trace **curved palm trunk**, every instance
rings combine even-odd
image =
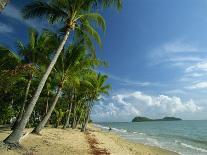
[[[0,0],[0,13],[2,11],[9,2],[11,0]]]
[[[73,103],[72,101],[69,107],[69,112],[67,118],[67,119],[64,126],[63,125],[63,129],[70,127],[69,126],[70,117],[73,104]]]
[[[50,107],[47,113],[43,119],[38,125],[39,126],[35,127],[33,131],[32,132],[32,133],[39,134],[40,134],[40,132],[44,127],[48,121],[57,103],[61,93],[61,89],[63,88],[59,87],[55,97],[55,100],[54,101]]]
[[[26,90],[23,104],[20,112],[17,119],[14,124],[12,128],[12,130],[16,128],[17,128],[18,125],[22,118],[25,108],[28,97],[31,84],[33,75],[32,74],[30,78],[29,78]]]
[[[25,128],[26,125],[29,120],[30,117],[35,105],[36,104],[39,97],[45,84],[47,79],[51,72],[62,50],[69,36],[70,32],[70,30],[68,30],[65,35],[53,59],[48,67],[46,72],[40,82],[34,96],[33,97],[24,114],[18,126],[13,131],[4,141],[4,143],[11,145],[19,145],[19,141],[22,136],[22,133]]]

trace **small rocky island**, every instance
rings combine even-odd
[[[161,119],[153,119],[145,117],[136,117],[131,121],[134,122],[139,122],[154,121],[181,121],[182,119],[181,118],[171,117],[165,117]]]

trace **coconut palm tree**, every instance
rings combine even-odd
[[[35,74],[39,70],[40,72],[40,68],[44,65],[48,64],[49,60],[50,51],[56,48],[59,42],[58,38],[55,34],[51,32],[46,30],[42,33],[40,34],[33,28],[29,28],[28,32],[28,36],[29,40],[27,44],[22,43],[24,42],[19,41],[17,42],[17,46],[19,55],[23,58],[22,62],[23,64],[27,64],[33,66],[33,70],[30,71],[26,77],[27,81],[28,81],[24,99],[17,121],[15,123],[14,128],[18,126],[17,125],[20,121],[23,115],[28,98],[31,83]]]
[[[11,88],[16,82],[19,77],[19,76],[16,75],[20,75],[19,69],[17,69],[17,65],[19,67],[21,64],[21,58],[16,54],[4,45],[0,45],[0,78],[0,92],[5,92],[9,91],[7,89]]]
[[[48,112],[43,119],[39,124],[33,131],[33,133],[39,134],[42,128],[44,128],[44,127],[51,115],[57,103],[59,98],[60,98],[61,92],[64,87],[66,83],[71,84],[79,83],[79,77],[81,77],[81,73],[82,74],[89,69],[87,68],[89,67],[93,64],[92,63],[88,63],[88,61],[94,61],[90,59],[86,57],[85,58],[86,51],[85,47],[83,45],[79,44],[80,45],[72,45],[62,53],[57,62],[55,66],[56,76],[58,80],[59,81],[56,95],[54,100],[51,106],[48,111]],[[95,59],[94,62],[96,62]]]
[[[68,99],[68,107],[66,113],[67,114],[65,123],[64,124],[63,129],[68,128],[69,127],[69,123],[72,110],[72,109],[74,102],[74,87],[70,85],[68,86],[63,90],[66,98]]]
[[[44,86],[46,81],[52,70],[68,38],[70,33],[77,30],[83,34],[86,39],[87,37],[87,42],[93,43],[92,42],[89,37],[93,37],[101,45],[101,41],[98,32],[92,27],[92,22],[94,26],[94,20],[97,25],[102,27],[103,30],[105,30],[105,22],[101,15],[97,13],[92,13],[88,10],[91,8],[91,0],[51,0],[48,2],[40,1],[36,1],[26,6],[23,10],[23,16],[26,18],[42,17],[46,17],[50,23],[58,23],[63,24],[64,36],[60,44],[55,53],[53,58],[41,80],[35,93],[33,97],[28,105],[26,110],[18,126],[4,141],[6,143],[11,145],[18,146],[19,145],[19,141],[22,135],[22,133],[30,117]]]
[[[87,126],[90,116],[91,109],[93,105],[92,103],[98,100],[102,93],[103,94],[108,94],[108,90],[110,89],[110,85],[106,84],[105,86],[106,79],[107,81],[107,76],[105,75],[101,75],[100,73],[95,76],[89,76],[89,77],[88,81],[90,82],[88,86],[87,92],[87,96],[86,107],[87,107],[86,112],[85,121],[83,122],[81,131],[85,132],[84,131],[86,130]]]
[[[19,65],[21,62],[21,61],[20,57],[16,54],[15,53],[14,51],[9,50],[9,48],[5,47],[6,46],[0,44],[0,59],[1,57],[0,62],[0,70],[8,70],[15,69],[15,67]]]
[[[100,45],[101,43],[100,38],[96,30],[93,28],[94,24],[100,25],[104,31],[105,29],[105,24],[104,20],[101,15],[97,13],[93,13],[91,9],[94,5],[95,0],[50,0],[49,2],[39,1],[33,2],[25,7],[23,11],[23,16],[26,18],[42,17],[46,17],[50,23],[58,23],[64,25],[62,31],[63,29],[64,35],[62,41],[57,49],[51,62],[41,80],[36,91],[27,108],[24,114],[22,119],[19,124],[18,128],[13,131],[4,141],[5,143],[18,146],[23,131],[25,127],[41,93],[46,81],[56,62],[63,48],[66,43],[71,32],[79,31],[84,37],[85,42],[89,45],[93,45],[91,38],[92,36]],[[110,0],[114,5],[114,0]],[[104,4],[108,4],[102,0]]]

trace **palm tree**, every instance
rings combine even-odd
[[[66,114],[67,114],[65,123],[64,124],[63,129],[67,128],[69,127],[69,123],[72,110],[74,102],[75,92],[74,94],[75,90],[73,87],[75,87],[70,85],[68,86],[63,90],[66,97],[67,97],[68,101],[69,101],[67,110]]]
[[[2,11],[9,2],[11,0],[0,0],[0,13]]]
[[[88,87],[89,87],[87,91],[87,97],[86,108],[87,106],[86,112],[85,121],[83,122],[81,131],[85,131],[87,127],[87,126],[90,116],[91,109],[93,105],[92,103],[95,101],[97,101],[101,95],[102,94],[108,94],[108,90],[110,89],[110,85],[105,85],[106,79],[107,81],[107,77],[106,75],[102,75],[99,73],[98,75],[94,76],[89,76],[89,79],[88,79],[90,83],[89,83]]]
[[[55,114],[56,118],[55,126],[57,129],[59,125],[65,113],[65,112],[62,111],[62,109],[57,109],[59,110],[54,109]]]
[[[91,13],[88,11],[91,6],[91,0],[52,0],[48,2],[39,1],[33,2],[25,7],[23,11],[24,18],[32,18],[41,16],[45,16],[49,21],[51,23],[60,23],[64,25],[64,35],[63,39],[54,55],[54,56],[51,62],[41,80],[36,91],[27,108],[18,126],[4,141],[5,143],[18,146],[19,145],[19,141],[22,135],[22,133],[30,117],[44,86],[46,81],[56,62],[69,36],[72,31],[79,30],[86,37],[87,35],[87,42],[93,42],[89,38],[88,34],[94,38],[100,45],[101,43],[100,38],[96,30],[92,27],[91,22],[95,21],[97,25],[100,25],[105,31],[105,22],[102,16],[97,13]]]
[[[0,44],[0,59],[1,57],[0,62],[0,70],[8,70],[15,69],[15,67],[19,65],[21,62],[21,60],[19,56],[14,52],[10,50],[6,47],[5,46]]]
[[[48,111],[48,112],[43,119],[33,131],[32,133],[39,134],[42,129],[45,125],[50,117],[56,105],[61,94],[61,92],[64,87],[65,83],[71,83],[73,84],[79,82],[78,76],[79,78],[83,71],[87,70],[87,66],[88,68],[90,64],[89,64],[85,62],[89,60],[85,58],[85,54],[86,50],[85,47],[80,44],[78,45],[72,45],[62,53],[57,62],[55,67],[56,75],[59,81],[56,95],[54,100]]]
[[[21,58],[12,51],[8,49],[8,48],[3,45],[0,45],[0,78],[0,92],[5,92],[9,91],[7,89],[12,87],[12,86],[18,81],[16,80],[20,78],[18,77],[22,75],[19,66],[21,66]]]
[[[24,114],[22,119],[19,124],[18,128],[13,131],[4,141],[5,143],[18,146],[23,131],[35,106],[44,86],[46,81],[56,62],[63,48],[66,43],[70,33],[77,31],[83,35],[85,39],[85,41],[88,45],[92,45],[91,36],[100,44],[101,44],[100,38],[96,30],[92,27],[91,22],[94,26],[94,20],[97,25],[101,26],[104,31],[105,29],[105,24],[104,20],[100,14],[96,13],[91,13],[92,11],[90,10],[95,1],[89,0],[50,0],[49,2],[39,1],[33,2],[25,7],[23,11],[24,18],[46,17],[50,23],[58,23],[63,24],[64,36],[51,62],[42,78],[34,95]],[[109,0],[113,2],[116,0]]]
[[[33,28],[29,28],[28,32],[28,36],[29,40],[27,44],[25,44],[20,41],[17,42],[18,51],[19,55],[23,58],[22,64],[27,64],[33,66],[33,70],[30,71],[26,77],[27,81],[28,81],[24,99],[17,121],[15,123],[14,128],[17,127],[17,126],[22,118],[28,98],[30,88],[35,72],[36,74],[39,69],[39,72],[42,65],[46,65],[49,60],[48,59],[51,50],[55,49],[59,41],[58,42],[58,37],[53,33],[45,30],[44,32],[40,34]]]

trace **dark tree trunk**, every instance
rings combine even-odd
[[[38,125],[39,126],[35,127],[33,131],[32,132],[32,133],[39,134],[40,134],[40,132],[44,127],[48,121],[57,103],[61,93],[61,87],[59,87],[55,97],[55,99],[49,109],[47,113],[43,119]]]

